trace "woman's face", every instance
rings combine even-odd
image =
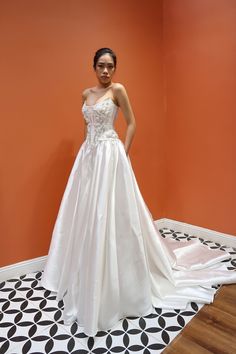
[[[95,70],[96,74],[98,80],[101,84],[106,85],[110,83],[115,72],[115,68],[113,60],[113,58],[108,53],[99,57],[98,61],[97,62]]]

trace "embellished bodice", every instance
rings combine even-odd
[[[88,144],[92,146],[97,145],[98,142],[104,140],[111,140],[118,139],[118,135],[114,128],[114,122],[116,118],[119,108],[110,97],[103,100],[93,105],[88,105],[85,103],[83,104],[82,109],[83,116],[87,123],[87,131],[86,140],[85,140]]]

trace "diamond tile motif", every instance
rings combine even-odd
[[[117,325],[107,331],[99,331],[95,337],[87,337],[75,321],[71,326],[64,326],[62,321],[63,301],[57,302],[55,294],[39,286],[42,272],[38,271],[0,283],[0,354],[40,354],[50,353],[59,354],[68,353],[77,354],[128,353],[161,353],[195,315],[203,305],[191,302],[185,310],[168,310],[154,307],[154,312],[150,315],[142,317],[128,317],[119,321]],[[210,249],[218,248],[228,253],[230,258],[225,261],[228,270],[236,270],[236,249],[232,248],[199,238],[200,242]],[[163,238],[171,237],[177,242],[187,242],[197,236],[175,231],[171,229],[164,228],[159,230]]]

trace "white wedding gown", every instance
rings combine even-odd
[[[114,124],[118,111],[118,107],[109,96],[91,106],[84,103],[82,109],[84,119],[88,122],[86,138],[78,152],[68,180],[54,228],[50,247],[41,282],[43,287],[57,293],[57,300],[64,300],[63,318],[66,324],[71,324],[75,319],[89,337],[96,335],[97,331],[110,329],[122,318],[130,316],[144,316],[153,312],[153,306],[165,308],[185,308],[189,302],[212,303],[216,290],[212,285],[236,282],[236,272],[228,270],[222,261],[230,257],[225,251],[209,249],[196,240],[181,243],[162,238],[152,217],[143,199],[136,181],[129,157],[125,154],[125,149],[114,128]]]

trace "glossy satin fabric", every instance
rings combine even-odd
[[[49,251],[41,282],[43,287],[57,293],[57,300],[63,299],[65,307],[63,313],[63,318],[66,324],[71,324],[75,319],[89,337],[96,335],[97,331],[111,329],[122,317],[147,315],[153,312],[153,306],[167,308],[185,308],[188,302],[211,303],[216,290],[211,285],[236,282],[236,272],[228,271],[221,261],[229,258],[228,254],[220,250],[209,250],[196,239],[184,243],[162,238],[140,192],[130,161],[125,152],[124,146],[113,126],[119,109],[110,97],[92,106],[83,105],[82,110],[84,117],[88,124],[86,140],[82,143],[75,160],[63,196],[54,228]]]

